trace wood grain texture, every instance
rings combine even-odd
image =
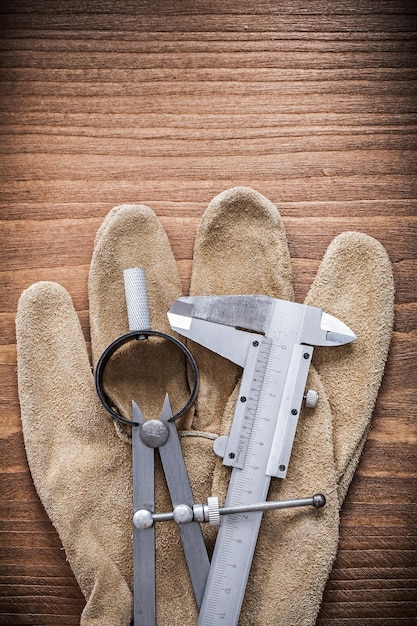
[[[396,291],[394,336],[385,375],[364,454],[342,510],[339,552],[324,595],[318,626],[404,626],[417,623],[416,424],[417,220],[416,3],[404,0],[284,1],[159,1],[3,0],[0,6],[1,35],[0,100],[0,238],[0,366],[2,384],[0,394],[0,624],[76,625],[84,603],[55,532],[33,488],[23,445],[17,392],[14,317],[20,291],[36,280],[57,280],[70,291],[88,342],[87,274],[96,230],[112,206],[128,202],[149,204],[160,217],[173,247],[186,294],[189,286],[194,238],[199,219],[212,196],[233,185],[250,185],[278,204],[288,233],[298,300],[303,300],[330,239],[344,230],[359,230],[377,237],[387,249],[393,263]]]

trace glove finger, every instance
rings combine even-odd
[[[302,412],[289,473],[286,481],[272,480],[269,499],[298,498],[324,491],[328,501],[325,510],[318,512],[293,510],[266,514],[263,520],[239,623],[253,626],[259,624],[312,624],[316,617],[323,589],[336,552],[338,532],[338,513],[333,456],[330,410],[322,393],[321,410],[312,414]],[[214,199],[204,215],[197,235],[190,293],[194,295],[263,294],[293,300],[290,262],[285,233],[278,211],[266,198],[249,189],[232,189]],[[199,364],[202,381],[193,428],[208,430],[228,434],[236,403],[240,368],[194,344],[192,349]],[[224,501],[231,471],[216,458],[215,467],[201,491],[214,494]],[[191,467],[198,450],[187,450],[187,461]],[[311,384],[323,391],[318,382],[313,379]],[[197,475],[197,468],[191,475]]]
[[[212,200],[203,216],[196,235],[190,291],[190,295],[209,295],[262,294],[285,299],[293,299],[291,267],[284,227],[278,209],[265,197],[250,188],[236,187],[221,193]],[[236,365],[193,343],[191,349],[196,359],[200,373],[200,388],[196,408],[197,416],[194,420],[193,429],[219,432],[221,416],[228,398],[240,377],[241,371]]]
[[[392,332],[394,304],[394,288],[391,264],[385,249],[378,241],[363,233],[347,232],[336,237],[328,248],[306,299],[307,304],[319,306],[348,325],[357,336],[357,340],[351,344],[335,349],[316,348],[314,355],[314,362],[327,393],[333,415],[333,433],[337,479],[340,483],[340,499],[343,500],[357,464],[369,426],[378,391],[382,378]]]
[[[181,295],[181,284],[174,256],[165,232],[157,217],[151,209],[142,205],[123,205],[113,209],[107,216],[97,234],[89,275],[90,322],[93,360],[95,364],[100,355],[111,342],[129,330],[128,326],[123,276],[123,270],[132,267],[144,267],[146,272],[149,308],[153,329],[172,334],[168,322],[166,313],[171,303]],[[161,410],[166,392],[169,392],[174,414],[187,402],[188,394],[184,357],[177,347],[165,340],[151,338],[147,340],[131,343],[113,356],[106,369],[104,379],[104,387],[111,401],[125,417],[131,418],[131,399],[136,401],[147,418],[158,418]]]
[[[68,559],[87,602],[81,623],[87,625],[99,622],[104,625],[128,625],[131,608],[131,593],[126,580],[130,580],[131,545],[125,538],[130,536],[130,513],[131,504],[130,469],[125,452],[126,445],[117,437],[110,421],[96,398],[93,379],[81,329],[69,295],[61,286],[54,283],[43,282],[33,285],[23,293],[19,301],[16,323],[18,358],[18,382],[24,440],[29,464],[35,486],[47,512],[61,539]],[[99,607],[95,601],[97,597],[102,598]]]
[[[190,295],[207,295],[262,294],[289,299],[293,299],[291,265],[284,227],[278,210],[267,198],[250,188],[238,187],[227,190],[213,198],[203,216],[196,234],[190,290]],[[224,501],[229,475],[211,449],[210,431],[217,434],[228,434],[239,387],[241,369],[232,363],[190,341],[190,348],[199,366],[200,384],[192,432],[195,436],[188,438],[188,432],[183,433],[183,446],[194,488],[205,501],[208,495],[214,494]],[[205,527],[206,539],[210,546],[214,545],[215,529]],[[206,471],[201,467],[202,449],[208,461]],[[228,409],[225,413],[226,402]]]
[[[351,237],[340,236],[324,260],[314,286],[319,283],[325,293],[316,291],[315,299],[307,299],[306,303],[321,307],[345,322],[359,335],[367,332],[367,338],[372,344],[368,357],[372,356],[376,345],[382,346],[375,363],[362,357],[362,362],[351,346],[334,349],[317,349],[317,363],[327,365],[334,378],[326,377],[326,367],[319,370],[320,377],[312,367],[309,378],[309,385],[319,391],[319,404],[314,412],[303,411],[300,417],[288,474],[285,481],[272,480],[269,499],[302,497],[317,491],[325,492],[327,507],[316,514],[306,511],[288,511],[276,520],[271,512],[265,515],[259,539],[244,603],[241,621],[248,624],[276,623],[314,624],[319,607],[323,589],[337,549],[339,500],[346,490],[365,439],[366,421],[359,422],[362,407],[371,412],[385,361],[392,324],[393,291],[391,270],[386,254],[378,243],[365,236],[357,235]],[[353,388],[352,392],[358,402],[357,407],[344,407],[345,415],[339,407],[329,403],[330,393],[334,388],[337,399],[356,380],[361,383],[369,378],[368,372],[373,366],[377,379],[369,382],[373,394],[366,404],[358,388]],[[333,453],[333,440],[337,459],[341,460],[339,443],[345,446],[344,466],[336,471]],[[218,492],[228,483],[219,472],[215,486]],[[356,282],[363,283],[359,295],[355,292]],[[363,288],[370,279],[371,284],[367,293],[363,294]],[[352,253],[363,275],[352,264]],[[346,426],[346,413],[351,413],[352,421]],[[341,422],[345,428],[343,432],[338,427]],[[352,237],[356,244],[352,252]],[[330,265],[334,273],[329,272]]]

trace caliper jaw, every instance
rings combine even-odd
[[[174,302],[167,313],[172,329],[236,363],[242,366],[241,357],[235,356],[232,349],[230,357],[221,353],[231,349],[222,345],[227,337],[230,343],[237,343],[243,335],[226,331],[226,329],[236,330],[240,333],[245,331],[273,337],[282,332],[287,322],[295,317],[299,318],[299,335],[295,339],[298,343],[316,346],[331,346],[347,344],[357,338],[348,326],[337,318],[323,311],[319,308],[259,295],[241,296],[199,296],[181,297]],[[220,327],[226,327],[220,339],[215,336],[222,332]],[[198,324],[203,321],[207,324]],[[251,337],[247,337],[247,343]]]
[[[183,297],[176,300],[170,308],[167,315],[172,329],[182,335],[218,354],[238,365],[245,367],[247,359],[249,346],[256,339],[256,331],[263,335],[268,327],[268,316],[272,314],[271,298],[260,296],[251,296],[249,302],[247,296],[228,296],[210,297],[202,296],[200,297]],[[244,303],[250,303],[246,312]],[[256,321],[258,315],[260,321]]]
[[[275,299],[267,296],[257,295],[240,295],[236,296],[197,296],[181,297],[174,302],[168,312],[168,318],[176,314],[182,317],[188,317],[213,322],[219,324],[248,330],[263,334],[267,333],[271,322]]]
[[[276,424],[266,475],[285,478],[305,390],[305,386],[314,346],[336,346],[351,342],[357,337],[343,322],[315,307],[258,295],[241,296],[200,296],[179,298],[169,309],[168,316],[172,329],[243,367],[240,391],[229,435],[217,442],[214,450],[222,456],[224,465],[241,469],[244,464],[251,433],[251,429],[264,379],[269,379],[271,391],[265,399],[269,415]],[[271,360],[276,363],[268,372],[268,364]]]
[[[295,305],[305,307],[305,314],[303,326],[300,335],[299,343],[317,347],[321,346],[326,347],[331,347],[344,345],[356,340],[356,336],[347,325],[337,318],[325,312],[319,308],[306,305]]]

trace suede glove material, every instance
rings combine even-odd
[[[361,453],[383,371],[392,330],[393,288],[391,267],[385,251],[373,238],[357,233],[344,233],[331,242],[306,301],[343,320],[358,336],[357,342],[344,347],[315,349],[308,385],[320,392],[317,408],[302,411],[286,480],[272,479],[269,499],[282,499],[325,493],[328,505],[320,511],[298,509],[265,513],[239,624],[314,624],[324,588],[338,545],[338,513]],[[132,611],[132,553],[131,452],[128,436],[116,429],[96,398],[88,351],[68,293],[57,284],[41,282],[31,286],[20,298],[17,319],[19,393],[25,446],[34,483],[47,512],[59,534],[71,566],[87,602],[80,624],[129,625]],[[277,208],[264,197],[250,188],[234,188],[214,197],[202,219],[196,237],[190,293],[196,295],[262,294],[293,300],[291,265],[283,224]],[[162,226],[149,207],[126,205],[112,209],[98,232],[89,277],[91,348],[93,366],[108,343],[128,330],[123,287],[123,268],[140,266],[146,269],[152,328],[172,334],[165,314],[171,303],[182,294],[175,260]],[[205,501],[208,495],[226,496],[229,472],[211,452],[214,437],[228,433],[242,371],[236,366],[196,344],[189,346],[199,365],[201,384],[196,406],[179,421],[181,441],[196,501]],[[147,418],[159,418],[165,392],[169,392],[174,411],[184,404],[189,393],[184,356],[165,342],[147,340],[117,353],[106,369],[105,388],[114,405],[126,418],[131,416],[131,399],[135,399]],[[158,624],[196,624],[197,613],[176,527],[168,523],[157,525],[157,594]],[[157,468],[157,511],[171,508],[161,468]],[[203,531],[210,550],[215,540],[215,530],[204,524]]]

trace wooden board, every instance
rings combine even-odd
[[[378,238],[391,255],[396,285],[396,320],[391,352],[364,454],[342,510],[339,552],[326,588],[318,622],[319,626],[403,626],[417,623],[416,424],[416,350],[417,346],[416,173],[416,3],[391,0],[232,1],[133,1],[3,0],[0,7],[1,29],[0,256],[0,366],[2,384],[0,394],[0,624],[77,625],[84,603],[59,541],[33,488],[24,451],[17,394],[14,319],[19,293],[32,282],[43,279],[60,281],[70,292],[88,340],[87,274],[96,230],[112,206],[128,202],[149,204],[165,226],[175,254],[186,294],[189,284],[194,236],[200,218],[211,197],[230,186],[248,185],[263,193],[279,206],[287,231],[293,263],[297,299],[302,301],[330,239],[344,230],[360,230]]]

